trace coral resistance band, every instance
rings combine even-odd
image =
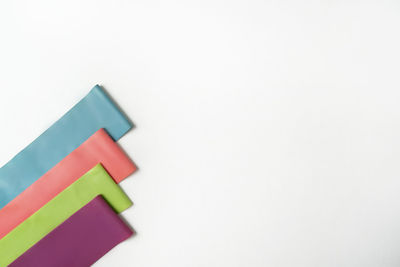
[[[135,171],[136,167],[122,150],[109,136],[104,129],[101,129],[92,136],[35,182],[0,210],[0,239],[47,203],[97,164],[100,162],[117,184],[118,183]]]

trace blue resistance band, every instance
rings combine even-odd
[[[0,169],[0,209],[12,200],[79,146],[98,130],[103,127],[115,141],[121,138],[128,130],[132,128],[132,124],[109,97],[100,86],[96,85],[86,96],[48,129],[24,149],[20,152]]]

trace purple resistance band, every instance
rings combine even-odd
[[[129,237],[134,233],[110,207],[101,196],[97,196],[91,201],[65,221],[8,266],[13,267],[35,267],[39,266],[44,267],[79,267],[90,266],[115,246]]]

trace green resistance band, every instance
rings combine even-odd
[[[30,217],[23,222],[7,235],[0,240],[0,266],[4,267],[11,263],[40,240],[98,195],[102,195],[103,197],[118,214],[132,205],[131,201],[128,197],[112,179],[101,165],[98,164],[88,172],[50,201]]]

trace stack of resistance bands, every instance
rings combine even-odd
[[[120,218],[118,214],[130,207],[133,203],[117,184],[137,170],[135,165],[115,142],[132,128],[132,124],[105,92],[97,84],[84,98],[40,136],[0,169],[0,267],[6,266],[21,267],[32,266],[37,267],[90,266],[116,245],[131,236],[133,232]]]

